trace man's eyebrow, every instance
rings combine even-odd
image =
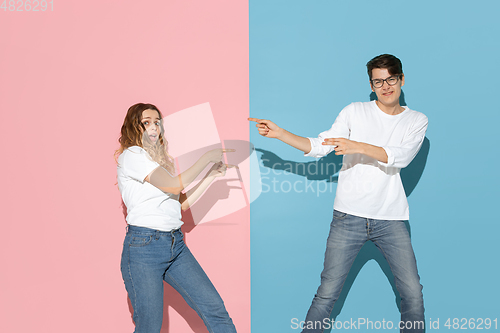
[[[389,79],[387,78],[398,76],[396,75],[391,75],[385,78],[386,79],[378,78],[374,78],[371,80],[382,80]]]

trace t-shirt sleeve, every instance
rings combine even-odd
[[[412,160],[414,159],[421,147],[424,140],[428,124],[428,118],[423,114],[419,113],[419,115],[414,121],[400,146],[385,146],[381,147],[386,151],[388,158],[388,163],[379,162],[382,166],[403,168],[409,165]]]
[[[130,147],[124,156],[122,163],[122,167],[125,175],[126,175],[133,179],[143,183],[147,175],[148,175],[160,165],[157,162],[153,161],[147,152],[143,148],[137,147]]]
[[[349,119],[349,113],[353,105],[351,104],[343,109],[337,117],[334,123],[330,129],[319,134],[317,138],[309,138],[311,145],[311,150],[309,153],[305,153],[304,156],[319,157],[325,156],[333,151],[336,146],[330,145],[322,145],[325,139],[330,138],[344,138],[348,139],[350,134]]]

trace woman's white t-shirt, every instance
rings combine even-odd
[[[127,215],[126,220],[129,225],[144,227],[162,231],[169,231],[179,228],[183,223],[181,220],[181,205],[178,200],[178,196],[164,192],[144,180],[153,170],[160,166],[157,162],[153,161],[147,152],[142,147],[134,146],[124,150],[118,159],[117,174],[118,186],[124,202],[127,208]]]

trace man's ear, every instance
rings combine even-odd
[[[369,81],[372,92],[376,92],[375,91],[374,89],[371,81]]]

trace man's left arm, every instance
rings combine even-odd
[[[423,115],[416,120],[407,136],[399,146],[385,146],[381,147],[365,143],[342,138],[330,138],[324,140],[323,145],[335,145],[335,155],[362,154],[371,157],[379,161],[383,166],[403,168],[409,164],[417,154],[423,142],[428,124],[428,120],[426,116]]]

